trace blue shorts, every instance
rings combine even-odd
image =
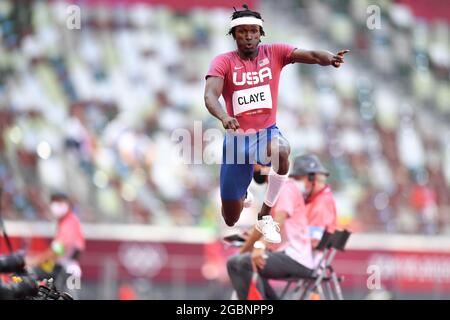
[[[270,166],[270,160],[267,154],[267,146],[271,141],[274,138],[282,135],[277,126],[275,125],[252,134],[238,134],[226,132],[223,145],[222,161],[220,175],[220,184],[221,198],[224,200],[237,200],[244,197],[253,177],[253,166],[257,163],[261,165]]]

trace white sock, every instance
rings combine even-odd
[[[280,175],[274,171],[272,167],[271,168],[269,173],[268,182],[268,186],[266,191],[264,203],[269,207],[273,207],[279,196],[282,187],[285,182],[288,178],[288,175]]]

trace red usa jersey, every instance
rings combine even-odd
[[[282,68],[288,64],[293,63],[291,56],[296,47],[284,44],[264,44],[258,46],[258,55],[252,59],[242,59],[239,55],[237,51],[228,52],[217,56],[213,59],[206,77],[213,76],[223,78],[224,84],[222,95],[226,104],[227,113],[238,120],[241,129],[246,130],[250,129],[259,130],[264,129],[276,124],[276,119],[279,79]]]

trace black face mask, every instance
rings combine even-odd
[[[261,174],[261,171],[259,170],[253,172],[253,177],[254,181],[258,184],[263,184],[267,182],[267,177],[269,176]]]

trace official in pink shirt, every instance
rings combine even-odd
[[[276,251],[284,252],[290,257],[299,263],[311,269],[313,268],[312,249],[309,227],[306,208],[302,194],[298,188],[295,180],[290,178],[285,184],[273,210],[275,217],[281,217],[285,218],[282,233],[282,241],[280,245],[272,245],[271,248]],[[275,218],[276,222],[279,219]]]
[[[221,122],[226,131],[223,147],[223,154],[220,175],[220,188],[222,203],[222,215],[226,224],[231,227],[237,222],[244,207],[249,206],[251,198],[247,191],[252,178],[253,166],[257,163],[272,167],[268,180],[267,192],[255,226],[267,242],[278,243],[282,240],[271,215],[271,210],[278,198],[282,187],[288,177],[290,146],[278,128],[276,118],[278,107],[278,88],[281,71],[285,66],[295,63],[316,64],[339,68],[344,61],[344,56],[349,50],[342,50],[336,54],[319,50],[304,50],[288,44],[261,44],[261,36],[265,35],[261,14],[244,6],[243,10],[233,12],[229,31],[236,43],[236,50],[217,55],[212,61],[207,73],[204,97],[206,109]],[[219,102],[221,95],[225,101],[225,110]]]
[[[308,219],[310,226],[320,227],[326,229],[330,232],[334,232],[336,228],[336,215],[337,217],[335,202],[332,192],[331,187],[323,181],[321,184],[320,178],[316,183],[315,187],[310,189],[316,190],[310,197],[306,206],[307,214]]]
[[[279,227],[282,240],[280,244],[271,244],[261,239],[261,234],[255,230],[250,235],[241,250],[240,254],[231,257],[228,261],[227,266],[230,279],[239,299],[246,299],[253,274],[257,270],[260,280],[257,286],[264,299],[277,299],[276,294],[268,283],[268,279],[281,279],[291,277],[304,278],[311,274],[313,266],[313,257],[306,209],[302,193],[295,180],[290,178],[282,187],[280,195],[273,209],[273,219]],[[264,183],[262,179],[254,180]],[[253,177],[261,177],[258,173]]]
[[[308,154],[296,158],[292,169],[290,175],[296,182],[304,197],[306,205],[306,214],[310,230],[310,234],[313,242],[313,248],[320,240],[325,229],[332,233],[336,228],[337,215],[335,202],[331,188],[326,182],[330,172],[325,168],[318,157],[312,154]]]

